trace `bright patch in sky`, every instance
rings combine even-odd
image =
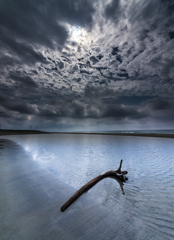
[[[79,43],[86,44],[91,41],[90,37],[87,31],[83,28],[82,28],[75,26],[71,26],[70,29],[70,36],[71,40],[73,40]]]
[[[71,32],[71,34],[74,39],[78,39],[81,35],[82,33],[81,28],[77,27],[72,27]]]

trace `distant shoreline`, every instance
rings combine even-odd
[[[37,130],[12,130],[0,129],[0,136],[3,135],[18,135],[33,134],[46,134],[50,132],[46,132]]]
[[[169,138],[174,138],[174,134],[170,134],[152,133],[101,133],[93,132],[95,133],[81,132],[48,132],[36,130],[5,130],[1,129],[0,132],[0,136],[9,135],[19,135],[36,134],[75,134],[75,135],[79,134],[96,135],[108,135],[125,136],[131,136],[148,137],[152,137]]]

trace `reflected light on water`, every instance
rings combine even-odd
[[[43,198],[43,193],[46,195],[45,202],[49,200],[51,195],[56,203],[56,209],[60,209],[64,202],[68,200],[77,190],[89,181],[103,172],[117,169],[122,158],[123,162],[122,170],[128,170],[128,181],[123,184],[110,178],[104,179],[77,200],[67,211],[68,216],[72,217],[72,222],[67,220],[67,215],[60,215],[61,227],[67,231],[67,238],[60,234],[59,239],[68,239],[69,234],[73,231],[66,228],[69,223],[74,232],[79,232],[81,239],[95,239],[96,234],[103,229],[103,236],[99,239],[126,239],[130,240],[135,239],[154,239],[152,240],[174,239],[174,214],[173,212],[174,204],[174,172],[173,139],[132,137],[122,136],[77,135],[49,134],[51,135],[19,136],[11,136],[10,138],[27,151],[27,156],[32,157],[28,161],[28,165],[35,166],[33,174],[27,178],[26,182],[29,186],[28,190],[31,194],[31,199],[38,201],[37,191],[41,194],[40,202]],[[79,223],[74,223],[74,214],[78,215]],[[89,238],[86,238],[86,230],[90,228]],[[37,185],[37,190],[29,188],[36,183]],[[16,168],[17,175],[24,172]],[[22,164],[26,164],[26,161],[22,161],[18,166]],[[56,220],[59,213],[56,211]],[[54,195],[57,190],[57,196]],[[27,207],[29,203],[23,206]],[[9,152],[9,160],[11,155]],[[38,173],[38,177],[34,174]],[[65,226],[62,222],[66,222]],[[75,237],[71,239],[79,239]],[[27,167],[27,170],[32,168]]]

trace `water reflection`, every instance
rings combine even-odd
[[[0,141],[0,149],[3,149],[4,147],[3,141],[1,139]]]
[[[6,151],[6,159],[8,159],[8,165],[1,165],[1,169],[0,180],[6,181],[1,190],[0,198],[4,205],[7,201],[10,207],[14,205],[15,212],[11,213],[3,211],[7,223],[11,221],[15,222],[15,218],[20,219],[19,211],[27,213],[21,220],[28,229],[32,229],[32,221],[29,223],[29,218],[38,220],[37,229],[42,229],[43,224],[46,230],[41,233],[37,230],[32,232],[36,234],[33,239],[71,239],[130,239],[144,239],[174,239],[174,190],[174,170],[173,139],[144,138],[138,137],[102,136],[72,135],[51,135],[33,136],[7,136],[11,139],[21,145],[21,148],[16,147],[11,150]],[[98,175],[111,169],[116,169],[119,165],[120,159],[123,159],[123,169],[128,170],[129,181],[124,184],[117,179],[114,178],[118,183],[108,178],[101,181],[86,194],[83,194],[63,215],[60,211],[60,207],[81,187],[86,183]],[[12,231],[18,240],[18,235]],[[42,235],[36,238],[38,232]],[[24,236],[27,235],[23,227]],[[24,155],[22,149],[26,150]],[[6,195],[8,201],[4,200]],[[13,161],[14,158],[19,161]]]
[[[115,177],[110,177],[114,179],[118,182],[118,183],[121,189],[123,195],[125,195],[124,187],[123,189],[124,184],[121,180]],[[126,182],[128,179],[129,178],[126,178]]]
[[[0,157],[2,154],[2,150],[4,147],[3,141],[1,139],[0,142]]]

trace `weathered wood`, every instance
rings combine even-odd
[[[101,180],[108,177],[114,178],[122,181],[123,182],[127,179],[124,175],[128,173],[127,171],[121,171],[122,164],[123,160],[122,161],[121,159],[119,168],[116,170],[111,170],[103,173],[93,179],[87,183],[77,191],[74,194],[61,208],[61,210],[62,212],[68,208],[73,202],[85,192],[89,190],[91,188],[97,183]]]

